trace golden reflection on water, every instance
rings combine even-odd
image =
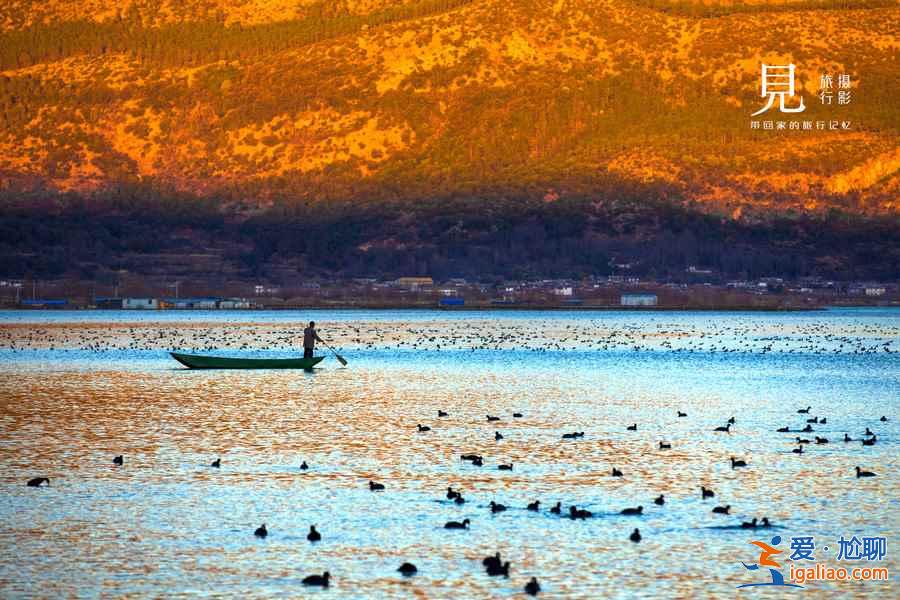
[[[252,596],[299,595],[301,577],[328,569],[334,577],[332,594],[341,597],[486,597],[518,593],[531,575],[539,577],[546,597],[732,597],[736,585],[752,580],[737,563],[754,559],[749,541],[770,534],[717,528],[764,516],[783,526],[782,536],[888,535],[887,567],[896,570],[897,509],[896,395],[897,363],[889,356],[847,358],[840,364],[809,351],[805,358],[765,358],[759,349],[737,358],[704,356],[673,363],[670,355],[621,352],[650,338],[744,349],[743,321],[737,325],[664,324],[647,325],[647,330],[552,322],[540,336],[571,337],[555,368],[537,354],[512,354],[528,323],[482,324],[467,330],[454,323],[381,323],[372,329],[402,332],[376,349],[350,325],[335,326],[352,365],[340,370],[334,361],[315,373],[262,371],[190,372],[158,354],[129,362],[128,346],[163,350],[175,339],[209,343],[227,338],[232,349],[270,347],[296,329],[295,325],[243,324],[228,331],[221,324],[180,327],[150,323],[99,325],[2,326],[0,339],[24,355],[0,367],[0,462],[3,490],[0,595],[162,595],[176,590]],[[773,433],[780,425],[802,426],[796,409],[810,403],[832,423],[816,429],[832,441],[799,457],[790,453],[795,435]],[[893,584],[809,584],[820,596],[860,596],[888,591]],[[510,580],[486,577],[479,560],[499,549],[513,564]],[[894,324],[826,325],[841,335],[892,336]],[[589,508],[597,517],[586,521],[563,520],[546,512],[556,501]],[[866,425],[878,430],[880,443],[872,448],[837,443],[845,430],[857,438]],[[831,341],[815,337],[817,324],[801,324],[795,344],[824,349]],[[616,332],[613,359],[578,353]],[[833,385],[811,389],[802,374],[818,370],[835,378]],[[419,566],[420,575],[406,580],[393,571],[406,559]],[[462,491],[468,503],[456,507],[444,497],[448,484]],[[50,477],[50,488],[26,489],[23,481],[38,475]],[[474,338],[508,349],[464,352]],[[445,531],[445,521],[472,519],[471,531]],[[853,478],[856,463],[880,473],[872,481]],[[68,356],[61,348],[86,349],[102,345],[105,353]],[[314,547],[304,537],[314,522],[325,538]],[[459,459],[469,452],[485,455],[481,469]],[[642,504],[645,517],[622,517],[619,510]],[[755,335],[771,335],[780,328],[761,319]],[[731,434],[712,431],[732,415],[737,422]],[[265,521],[272,535],[257,541],[251,531]],[[511,508],[494,516],[486,506],[493,499]],[[730,455],[749,461],[747,469],[730,469]],[[701,501],[700,485],[715,489],[716,499]],[[730,516],[710,514],[713,506],[731,504]],[[543,503],[539,515],[523,509],[535,498]],[[645,536],[639,545],[627,540],[634,526]],[[386,492],[370,493],[368,480],[385,483]],[[570,431],[586,431],[580,440],[561,440]],[[406,351],[419,342],[429,348],[422,354]],[[117,453],[126,457],[121,469],[110,462]],[[868,336],[848,348],[874,345]],[[660,493],[667,498],[664,508],[652,503]],[[498,471],[497,464],[512,462],[513,471]],[[208,467],[219,456],[222,469]]]

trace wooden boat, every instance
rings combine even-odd
[[[180,363],[191,369],[310,369],[324,359],[324,356],[309,358],[294,358],[278,359],[256,358],[237,358],[193,355],[171,352],[171,356]]]

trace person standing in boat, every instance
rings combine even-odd
[[[316,341],[322,342],[323,340],[319,337],[315,327],[315,322],[310,321],[308,327],[304,329],[304,340],[303,344],[304,348],[304,358],[312,358],[314,354],[314,350]]]

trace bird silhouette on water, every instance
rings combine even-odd
[[[369,489],[372,491],[381,491],[385,490],[385,486],[383,484],[374,482],[370,480],[369,483]]]
[[[211,467],[216,468],[220,468],[221,465],[220,458],[216,458],[210,465]]]
[[[702,499],[711,498],[715,496],[715,494],[713,490],[705,487],[706,486],[701,486],[701,489]]]
[[[413,563],[405,562],[396,570],[405,576],[410,576],[417,573],[417,568]]]
[[[255,530],[254,534],[255,536],[265,538],[268,534],[267,528],[265,523],[259,527]]]
[[[665,500],[664,495],[661,494],[661,495],[657,497],[654,501],[655,504],[660,506],[665,504]]]
[[[316,529],[315,525],[311,525],[310,530],[307,536],[308,541],[313,542],[317,542],[321,541],[321,535]]]
[[[723,514],[728,515],[730,510],[730,505],[725,505],[727,506],[718,506],[713,508],[711,512],[718,514]]]
[[[875,477],[876,475],[874,472],[862,470],[859,466],[856,466],[856,476],[857,478],[868,477]]]
[[[49,486],[50,479],[44,477],[37,477],[29,480],[26,484],[29,487],[39,487],[45,483]]]
[[[540,501],[537,500],[532,502],[527,505],[527,510],[536,512],[539,511]]]
[[[629,538],[632,542],[637,543],[641,541],[642,537],[640,533],[638,528],[635,528],[633,532],[631,534]]]
[[[643,506],[639,506],[635,508],[627,508],[622,510],[620,514],[630,516],[635,516],[642,515],[643,511]]]
[[[490,502],[491,511],[492,513],[496,513],[505,511],[508,509],[505,505],[497,503],[493,501]]]
[[[524,590],[528,595],[535,596],[541,591],[541,588],[536,578],[537,577],[532,577],[530,581],[526,584]]]
[[[470,519],[465,519],[461,522],[453,521],[448,521],[444,526],[445,529],[469,529]]]
[[[731,468],[733,469],[743,467],[747,467],[747,463],[743,460],[739,460],[734,458],[735,457],[731,457]]]
[[[612,470],[612,476],[615,477],[622,477],[623,475],[623,473],[621,471],[614,467]]]
[[[122,466],[124,462],[123,455],[119,455],[113,458],[113,464],[117,465],[118,466]]]
[[[321,575],[312,575],[305,577],[302,581],[303,585],[311,586],[328,587],[329,585],[330,573],[326,571]]]

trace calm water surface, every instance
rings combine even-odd
[[[545,312],[460,313],[431,311],[347,312],[0,312],[0,597],[170,595],[449,598],[523,597],[523,585],[535,574],[548,598],[649,597],[732,597],[736,586],[769,578],[743,569],[760,554],[749,541],[781,535],[786,568],[791,536],[815,536],[817,561],[834,567],[839,536],[886,536],[890,582],[809,583],[804,593],[828,597],[896,595],[900,533],[897,478],[900,371],[900,309],[789,313]],[[167,349],[210,351],[233,356],[291,356],[305,321],[311,319],[350,362],[346,369],[330,358],[313,373],[289,371],[187,371],[168,357]],[[487,577],[479,560],[498,550],[512,563],[510,579]],[[576,522],[547,512],[556,501],[593,510],[594,518]],[[777,427],[803,428],[806,408],[828,421],[810,433],[775,433]],[[302,577],[328,570],[333,577],[328,591],[302,589]],[[740,522],[767,515],[777,529],[742,531]],[[876,446],[840,442],[846,432],[857,441],[868,426],[878,435]],[[448,484],[463,491],[468,503],[458,507],[444,498]],[[830,440],[793,454],[797,436]],[[405,560],[417,564],[420,574],[404,579],[394,570]],[[470,531],[446,531],[445,521],[471,519]],[[466,451],[485,455],[481,469],[458,459]],[[23,484],[33,476],[49,476],[51,487],[33,489]],[[313,546],[305,538],[310,524],[317,524],[324,541]],[[642,504],[643,517],[620,516],[619,510]],[[877,472],[876,478],[856,479],[856,465]],[[492,516],[489,501],[505,503],[510,510]],[[252,531],[264,521],[271,535],[257,540]],[[715,489],[715,499],[701,500],[700,485]],[[732,470],[730,456],[748,461],[748,468]],[[385,492],[369,492],[369,479],[385,483]],[[732,515],[712,515],[712,507],[728,504]],[[731,434],[713,431],[735,416]],[[524,509],[536,498],[544,504],[538,514]],[[559,439],[570,431],[586,432],[578,441]],[[638,545],[627,538],[636,526],[644,538]],[[116,454],[124,454],[124,467],[111,465]],[[512,462],[513,471],[498,471],[497,464]],[[221,469],[207,466],[221,456]]]

